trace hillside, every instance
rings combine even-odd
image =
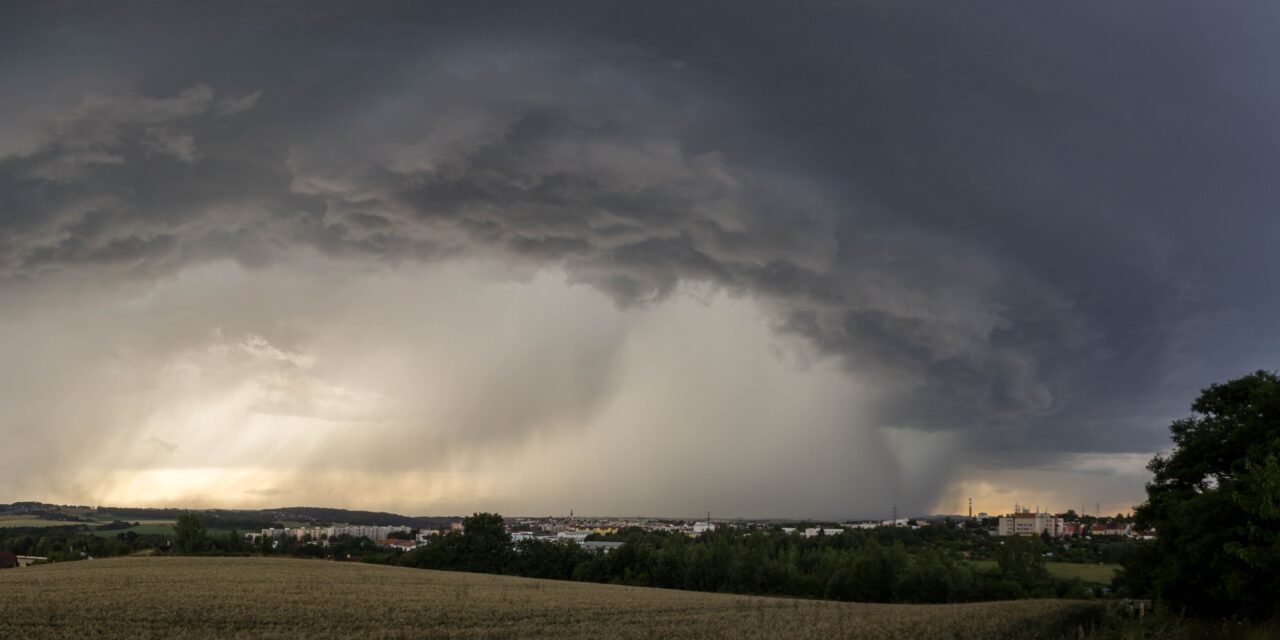
[[[940,637],[1035,638],[1038,630],[1064,631],[1092,610],[1088,603],[1044,600],[958,605],[873,605],[779,599],[550,581],[333,562],[260,558],[122,558],[0,570],[0,637],[187,638],[506,638],[510,637],[581,638],[615,637],[712,638],[919,638]]]
[[[303,506],[266,509],[194,509],[127,507],[96,507],[59,505],[36,502],[16,502],[12,504],[0,504],[0,527],[44,527],[83,524],[93,525],[116,520],[139,520],[172,522],[182,513],[196,512],[210,528],[250,530],[278,526],[284,522],[311,523],[342,523],[358,525],[394,525],[431,528],[446,526],[459,517],[441,516],[408,516],[392,513]],[[15,521],[11,525],[3,522],[6,518]]]

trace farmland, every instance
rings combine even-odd
[[[903,605],[857,604],[740,596],[420,570],[349,563],[261,558],[119,558],[56,564],[0,572],[0,637],[186,638],[205,637],[259,638],[332,637],[408,638],[603,637],[730,638],[852,638],[969,637],[1002,638],[1045,637],[1041,631],[1073,630],[1075,621],[1093,614],[1096,604],[1050,600],[952,605]]]
[[[110,523],[110,519],[95,518],[91,521],[80,521],[45,518],[34,515],[5,515],[0,517],[0,529],[33,528],[80,527],[88,527],[90,532],[96,535],[106,537],[113,537],[120,533],[131,532],[141,535],[150,534],[168,535],[172,533],[174,521],[158,519],[146,520],[133,520],[139,525],[127,528],[117,528],[99,529],[102,525]]]
[[[39,518],[34,516],[0,516],[0,528],[37,528],[56,527],[80,524],[80,523]]]

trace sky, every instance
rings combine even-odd
[[[1142,502],[1147,460],[1169,447],[1168,428],[1206,385],[1276,366],[1280,279],[1276,167],[1280,166],[1280,5],[1266,2],[891,2],[590,2],[293,3],[11,2],[0,5],[0,404],[0,499],[96,505],[219,507],[332,506],[422,515],[463,513],[878,518],[892,514],[1008,512],[1017,504],[1056,511],[1123,512]]]

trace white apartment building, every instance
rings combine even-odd
[[[805,530],[802,535],[806,538],[811,538],[820,535],[829,536],[833,536],[841,534],[845,531],[843,528],[830,528],[812,527]]]
[[[997,530],[997,536],[1035,536],[1047,532],[1051,536],[1056,537],[1060,535],[1062,524],[1060,519],[1048,513],[1034,513],[1023,510],[1007,516],[1000,517]]]
[[[309,536],[312,541],[328,540],[343,535],[349,535],[353,537],[363,537],[373,540],[386,540],[392,532],[401,532],[408,533],[410,528],[402,526],[373,526],[347,525],[344,526],[284,528],[270,528],[261,530],[261,536],[272,538],[282,538],[291,537],[298,541],[302,541]]]

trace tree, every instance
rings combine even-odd
[[[225,543],[226,549],[228,552],[237,553],[244,550],[244,542],[242,536],[234,528],[228,532]]]
[[[464,559],[464,570],[491,573],[501,573],[508,560],[512,550],[510,534],[506,531],[504,521],[501,515],[493,513],[477,513],[463,520],[462,551]]]
[[[1002,575],[1024,583],[1044,582],[1048,575],[1043,556],[1043,544],[1039,538],[1025,538],[1018,536],[1014,536],[1007,539],[997,554],[997,565]]]
[[[1193,415],[1171,424],[1174,449],[1167,457],[1156,456],[1148,466],[1155,476],[1147,486],[1147,500],[1134,514],[1139,527],[1155,529],[1157,538],[1127,559],[1117,585],[1132,592],[1157,595],[1171,606],[1199,616],[1269,619],[1280,614],[1280,529],[1280,391],[1280,378],[1273,372],[1259,372],[1205,389],[1192,406]]]
[[[182,553],[196,553],[206,550],[209,542],[206,529],[198,515],[191,513],[185,513],[179,516],[174,527],[175,535],[174,545],[177,550]]]

